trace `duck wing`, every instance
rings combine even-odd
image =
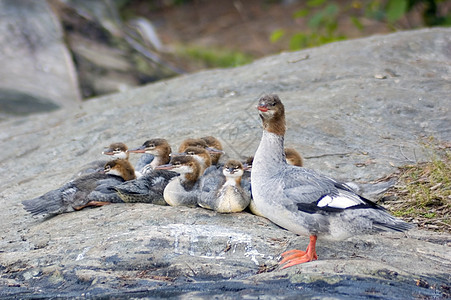
[[[283,178],[283,192],[285,204],[289,209],[293,210],[297,209],[308,213],[335,212],[340,212],[346,209],[370,208],[384,210],[384,208],[365,198],[357,194],[347,185],[309,169],[293,166],[287,166]]]

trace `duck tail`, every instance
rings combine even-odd
[[[39,197],[27,200],[22,201],[25,210],[32,214],[33,216],[37,215],[41,215],[48,216],[54,215],[64,212],[65,208],[63,196],[60,190],[53,190]]]

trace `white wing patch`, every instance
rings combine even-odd
[[[324,196],[317,204],[318,207],[326,207],[326,206],[340,209],[344,209],[357,205],[361,203],[360,201],[356,201],[356,199],[352,199],[344,196],[330,197],[332,196]]]
[[[154,185],[161,184],[166,180],[162,177],[158,176],[158,177],[153,178],[152,183]]]

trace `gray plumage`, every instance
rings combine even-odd
[[[334,239],[342,239],[361,233],[371,233],[383,230],[404,231],[414,227],[391,215],[382,207],[358,195],[346,185],[309,169],[288,165],[285,159],[284,148],[284,137],[285,129],[284,108],[277,96],[264,96],[259,103],[259,107],[264,129],[261,141],[254,158],[251,177],[252,189],[252,195],[254,203],[261,214],[280,226],[301,235],[314,235],[325,238]]]
[[[136,170],[141,173],[143,173],[144,168],[148,165],[154,160],[155,156],[151,154],[147,153],[142,153],[139,159],[135,165],[135,170]]]
[[[225,168],[229,168],[230,162],[227,162],[225,166],[211,166],[206,170],[200,180],[200,186],[201,194],[198,203],[201,207],[214,210],[221,213],[225,213],[238,212],[244,210],[249,205],[250,199],[250,192],[246,192],[241,185],[241,181],[238,185],[234,182],[230,184],[223,173]],[[240,163],[241,169],[242,173],[242,167]]]
[[[114,195],[111,195],[111,191],[108,191],[108,187],[115,186],[125,181],[119,176],[110,175],[96,172],[98,173],[91,173],[77,178],[65,184],[59,188],[51,191],[39,197],[23,201],[24,208],[33,215],[38,215],[51,216],[80,209],[90,202],[93,201],[104,201],[109,202]]]
[[[172,178],[179,175],[177,173],[165,170],[153,170],[152,172],[148,173],[137,179],[128,181],[114,187],[113,190],[115,190],[122,201],[129,203],[148,203],[160,205],[167,205],[164,199],[163,194],[165,188]]]

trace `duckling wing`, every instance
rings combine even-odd
[[[113,188],[124,202],[132,202],[149,203],[161,205],[166,205],[163,196],[164,189],[174,176],[175,177],[179,175],[175,172],[164,170],[153,170],[152,172],[148,173],[137,179],[128,181],[116,186]]]
[[[108,175],[104,178],[100,179],[96,181],[96,186],[93,191],[92,191],[86,196],[88,201],[88,202],[93,201],[100,202],[121,203],[123,202],[114,189],[115,186],[119,185],[125,181],[122,178],[117,176]]]
[[[143,153],[140,157],[135,166],[135,170],[136,170],[142,173],[144,167],[152,162],[155,157],[154,155],[147,153]]]
[[[200,185],[200,196],[198,200],[198,205],[204,208],[210,209],[214,209],[216,207],[216,203],[219,199],[218,193],[226,181],[225,177],[222,172],[222,168],[215,165],[206,169],[200,180],[199,187]]]

